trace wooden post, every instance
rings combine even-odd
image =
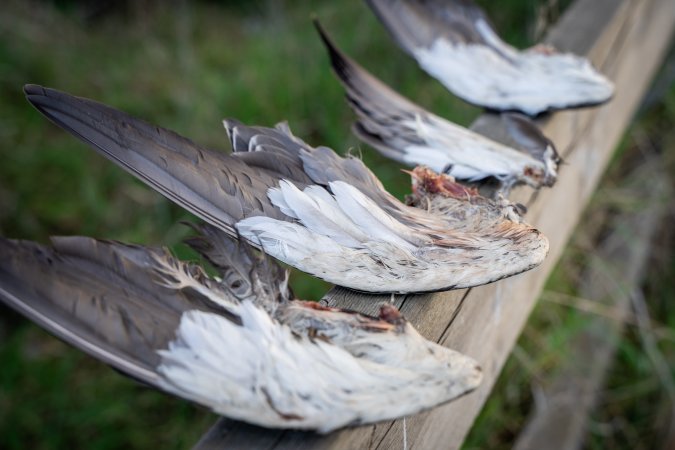
[[[556,113],[543,121],[544,131],[556,144],[567,163],[562,169],[557,185],[536,193],[526,187],[513,193],[512,199],[528,206],[527,220],[549,236],[551,248],[548,258],[540,267],[527,273],[478,288],[419,296],[400,296],[393,300],[403,313],[424,336],[475,358],[483,367],[484,381],[478,390],[458,400],[407,419],[407,442],[410,449],[459,448],[488,396],[498,375],[542,289],[544,283],[559,257],[590,195],[594,190],[618,141],[624,132],[668,46],[675,21],[675,10],[671,0],[577,0],[550,32],[547,42],[562,50],[588,56],[598,68],[616,83],[615,99],[601,107]],[[197,444],[198,449],[239,448],[293,449],[332,448],[336,449],[401,448],[403,441],[403,420],[342,430],[328,435],[294,431],[269,430],[221,419]],[[335,288],[324,301],[328,304],[375,314],[380,302],[391,300],[388,296],[369,297]],[[484,117],[481,126],[488,126],[494,118]]]

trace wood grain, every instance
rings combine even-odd
[[[559,49],[588,56],[598,68],[616,83],[616,94],[612,101],[602,107],[560,112],[541,120],[544,131],[554,142],[566,161],[556,187],[536,193],[526,187],[513,192],[511,198],[528,206],[527,220],[549,236],[551,249],[547,260],[535,270],[479,288],[426,295],[397,296],[392,300],[423,335],[475,358],[483,366],[484,382],[478,390],[456,401],[407,419],[407,442],[410,449],[459,448],[491,390],[496,379],[539,295],[545,281],[558,259],[587,202],[640,101],[670,42],[675,16],[672,0],[577,0],[550,32],[546,41]],[[305,449],[325,448],[340,449],[378,449],[401,448],[403,443],[402,420],[343,430],[324,436],[306,432],[269,430],[220,419],[197,444],[196,449],[228,448]],[[391,298],[366,296],[335,288],[324,301],[331,305],[374,314],[380,303]],[[489,126],[494,118],[484,117],[480,126]]]

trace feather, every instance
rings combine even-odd
[[[337,203],[330,195],[317,195],[312,193],[318,191],[319,189],[301,191],[289,182],[282,181],[277,191],[282,197],[284,202],[292,208],[294,216],[307,228],[314,233],[321,234],[330,238],[339,244],[351,247],[357,247],[368,240],[368,236],[360,231],[350,219],[346,216]]]
[[[403,249],[411,250],[418,246],[430,243],[431,240],[415,232],[390,216],[374,202],[351,185],[340,181],[330,182],[330,188],[333,193],[338,204],[348,217],[365,233],[373,240],[380,240],[394,244]]]
[[[240,301],[247,300],[257,303],[258,299],[272,300],[260,305],[269,312],[274,312],[278,303],[285,303],[292,295],[287,285],[288,275],[281,267],[271,261],[263,255],[256,255],[249,246],[233,240],[220,230],[207,224],[198,224],[188,223],[199,234],[188,239],[184,242],[202,255],[218,270],[221,280],[220,284]]]
[[[122,112],[93,101],[72,96],[55,90],[27,84],[24,89],[28,100],[41,112],[56,124],[90,145],[99,152],[173,201],[217,227],[233,235],[235,222],[250,215],[263,214],[279,218],[284,216],[271,205],[266,195],[267,189],[276,184],[276,179],[262,171],[250,169],[244,162],[220,152],[205,149],[171,131],[145,123]],[[247,186],[245,190],[241,187],[244,182]]]
[[[345,88],[348,102],[359,118],[353,129],[358,137],[388,157],[412,166],[424,165],[438,172],[445,172],[459,179],[474,181],[494,177],[509,186],[518,183],[526,183],[536,188],[554,183],[557,161],[549,161],[545,150],[550,147],[555,153],[553,145],[532,122],[520,115],[505,115],[506,131],[513,134],[514,149],[450,122],[425,110],[399,95],[341,52],[331,40],[317,20],[315,25],[328,51],[334,71]]]
[[[0,237],[0,295],[7,304],[64,340],[136,379],[152,384],[157,380],[152,368],[159,360],[153,349],[163,346],[171,339],[181,313],[189,309],[210,309],[201,296],[163,287],[153,280],[153,269],[157,267],[156,260],[167,257],[166,252],[84,238],[71,237],[67,238],[52,238],[52,248],[25,241],[11,241]]]
[[[613,94],[613,83],[594,69],[587,59],[568,53],[561,53],[540,46],[524,51],[520,51],[503,42],[496,33],[483,11],[470,0],[368,0],[367,2],[390,33],[402,48],[417,60],[420,66],[452,92],[470,103],[496,110],[518,110],[530,115],[536,115],[545,111],[605,103]]]
[[[474,389],[480,383],[481,371],[472,359],[423,339],[393,306],[385,306],[378,318],[295,300],[290,301],[269,297],[269,291],[255,291],[253,297],[240,298],[194,266],[178,261],[166,251],[80,237],[52,238],[52,246],[0,238],[0,300],[66,341],[131,376],[160,389],[205,406],[225,416],[275,428],[313,429],[323,432],[355,424],[382,421],[413,414],[451,400]],[[284,282],[264,271],[244,244],[222,243],[230,238],[213,228],[197,226],[208,245],[199,246],[216,264],[245,276],[252,287],[258,282],[277,283],[274,292],[285,291]],[[271,309],[260,306],[276,302],[276,307]],[[227,256],[220,251],[231,249]]]

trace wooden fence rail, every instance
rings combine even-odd
[[[547,260],[536,270],[482,287],[436,294],[399,296],[392,301],[424,336],[475,358],[483,367],[484,381],[478,390],[458,400],[406,419],[407,444],[410,449],[459,448],[488,396],[549,274],[553,268],[608,162],[613,151],[628,125],[668,47],[675,22],[675,7],[672,0],[577,0],[550,32],[546,41],[561,50],[588,56],[598,68],[616,83],[615,99],[602,107],[555,113],[542,121],[543,130],[556,144],[567,164],[562,167],[557,186],[536,193],[527,188],[516,190],[511,198],[528,206],[527,220],[545,233],[550,239],[551,249]],[[271,430],[221,419],[203,437],[195,447],[202,450],[218,448],[313,449],[376,449],[403,448],[403,420],[347,429],[326,435],[295,431]],[[368,298],[336,287],[325,299],[326,304],[371,313],[390,297]],[[475,123],[476,128],[497,126],[495,119],[486,114]]]
[[[614,315],[610,318],[602,315],[591,316],[581,330],[566,345],[566,352],[575,357],[560,364],[555,377],[539,394],[546,400],[537,403],[532,409],[529,421],[516,440],[513,450],[575,450],[581,448],[588,431],[589,416],[599,398],[607,372],[612,363],[619,344],[624,323],[631,318],[631,298],[647,274],[647,263],[654,238],[661,224],[671,197],[670,179],[661,166],[663,159],[651,154],[641,166],[634,168],[621,183],[622,189],[630,189],[630,196],[640,205],[611,216],[603,227],[603,238],[592,255],[579,283],[579,296],[591,304],[604,307]]]

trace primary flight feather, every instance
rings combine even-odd
[[[561,53],[550,47],[541,45],[521,51],[503,42],[493,28],[483,10],[470,0],[365,0],[402,48],[416,59],[421,68],[437,79],[453,93],[471,103],[495,110],[518,110],[530,115],[536,115],[545,111],[605,103],[613,96],[614,84],[595,69],[587,59],[570,53]]]

